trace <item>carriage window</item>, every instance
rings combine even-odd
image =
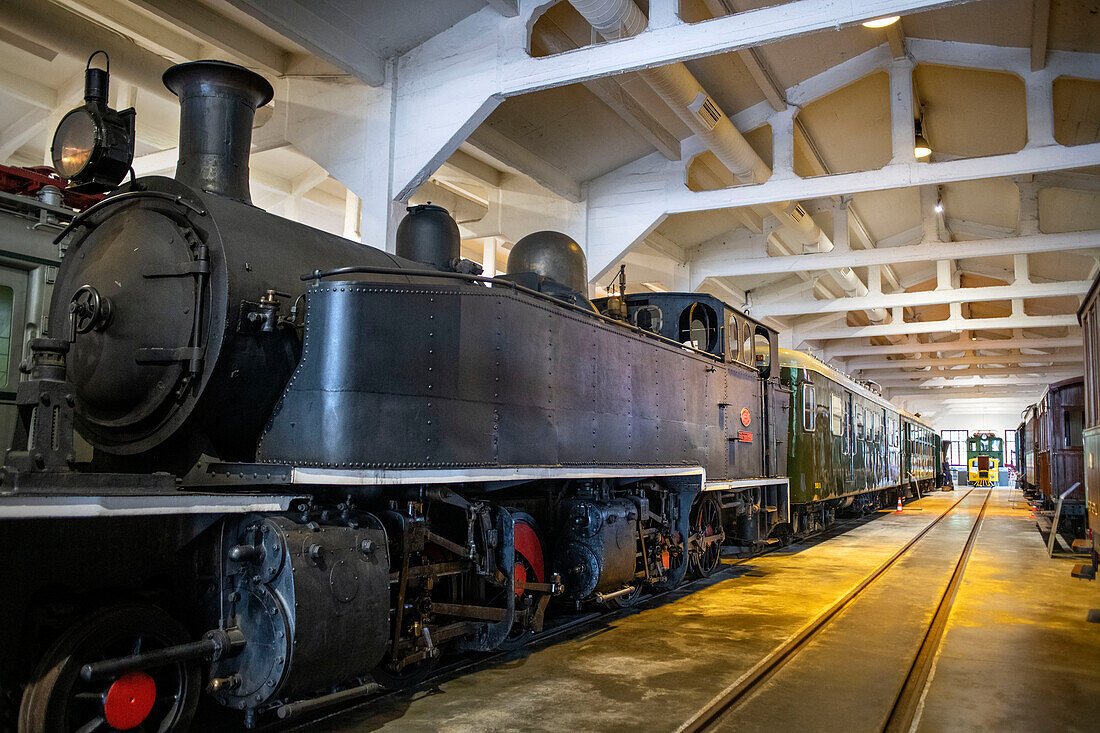
[[[843,432],[843,404],[841,398],[835,394],[830,395],[831,409],[831,431],[834,436],[842,436]]]
[[[1083,447],[1083,438],[1084,414],[1083,410],[1067,410],[1064,412],[1065,420],[1065,439],[1066,447]]]
[[[816,429],[816,405],[815,388],[809,384],[803,385],[803,426],[806,431],[812,431]]]
[[[10,377],[8,369],[11,356],[12,315],[14,298],[13,290],[7,287],[0,287],[0,389],[8,386]]]
[[[659,307],[651,305],[639,307],[634,313],[632,318],[634,325],[644,330],[655,333],[660,333],[663,324],[662,313]]]
[[[683,345],[704,351],[709,351],[714,348],[717,341],[717,331],[718,323],[716,313],[705,303],[695,302],[682,312],[679,325],[679,340]]]
[[[857,436],[858,439],[863,439],[865,436],[865,412],[862,407],[857,407],[856,410]]]
[[[851,409],[850,402],[845,398],[843,406],[843,436],[842,441],[843,451],[846,455],[851,452],[852,431],[851,428]]]

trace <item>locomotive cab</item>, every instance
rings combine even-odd
[[[778,372],[773,366],[778,363],[778,334],[771,328],[734,309],[715,297],[698,293],[637,293],[620,296],[625,307],[626,321],[641,330],[658,335],[692,349],[710,354],[729,363],[755,369],[763,379],[777,378]],[[607,313],[613,298],[601,298],[592,302],[601,313]]]

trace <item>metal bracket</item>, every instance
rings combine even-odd
[[[146,347],[135,350],[135,361],[140,364],[150,364],[180,362],[189,362],[195,360],[201,361],[204,357],[205,347],[188,347],[168,348]]]
[[[152,269],[143,270],[143,277],[148,279],[159,278],[177,277],[209,274],[210,270],[210,264],[208,259],[198,259],[179,262],[167,269],[159,271]]]

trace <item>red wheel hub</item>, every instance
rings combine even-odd
[[[545,582],[545,565],[541,542],[533,526],[526,521],[520,520],[515,522],[514,529],[514,546],[516,555],[523,558],[529,566],[535,582],[541,583]],[[518,558],[515,564],[515,582],[526,582],[528,574],[527,567],[520,562]],[[516,595],[522,595],[522,589],[516,588]]]
[[[147,673],[138,671],[125,674],[113,683],[107,693],[104,703],[104,715],[108,724],[117,730],[129,730],[141,724],[151,711],[156,699],[156,683]]]

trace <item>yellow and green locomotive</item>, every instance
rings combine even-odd
[[[1003,464],[1003,440],[995,434],[990,432],[978,432],[969,436],[967,443],[967,457],[968,479],[971,486],[991,487],[998,483],[998,470]]]

